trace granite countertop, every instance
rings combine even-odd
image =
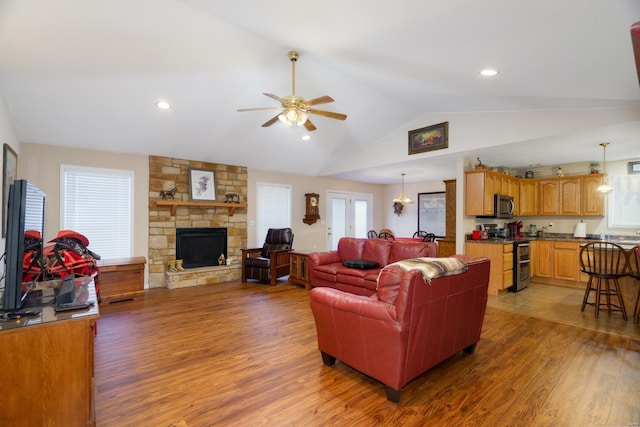
[[[579,242],[600,241],[600,235],[589,235],[585,238],[576,238],[570,233],[548,233],[543,236],[530,237],[525,234],[520,239],[502,238],[491,238],[484,240],[472,240],[470,234],[466,234],[466,241],[477,243],[498,244],[509,244],[514,242],[514,240],[525,241],[556,241]],[[609,235],[605,240],[625,246],[631,246],[640,244],[640,237],[616,235]]]

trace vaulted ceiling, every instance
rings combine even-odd
[[[304,2],[288,0],[0,0],[0,84],[21,141],[141,154],[150,154],[242,165],[252,168],[312,175],[332,176],[377,183],[397,183],[401,172],[407,172],[407,182],[450,177],[458,156],[482,157],[485,163],[523,167],[532,163],[567,163],[602,159],[599,143],[608,140],[607,159],[627,159],[640,157],[640,93],[629,28],[640,19],[640,0],[540,0],[533,2],[506,0],[464,0],[340,1]],[[278,106],[262,92],[285,96],[291,93],[291,66],[286,53],[292,49],[301,53],[296,66],[296,94],[309,99],[329,94],[335,102],[316,107],[347,114],[346,122],[312,115],[317,129],[303,142],[304,129],[293,131],[280,123],[260,127],[278,111],[236,112],[238,108]],[[442,121],[450,121],[449,148],[420,155],[407,155],[407,131]],[[495,78],[483,78],[478,72],[488,66],[500,70]],[[173,108],[163,112],[154,106],[159,99],[170,102]]]

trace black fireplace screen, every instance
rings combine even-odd
[[[183,268],[192,268],[218,265],[218,259],[222,253],[227,259],[227,228],[178,228],[176,231],[176,259],[183,259]]]

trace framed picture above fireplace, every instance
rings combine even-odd
[[[215,174],[213,170],[191,169],[189,171],[191,201],[216,201],[216,189]]]

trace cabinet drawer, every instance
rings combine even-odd
[[[503,256],[503,270],[508,270],[513,269],[513,254],[511,253],[504,253]]]
[[[503,285],[502,289],[506,289],[512,286],[513,284],[513,271],[512,269],[503,272]]]
[[[511,244],[506,244],[504,245],[503,246],[503,253],[512,253],[513,251],[513,245]]]
[[[579,243],[575,242],[565,242],[558,241],[554,242],[554,248],[557,249],[576,249],[576,251],[579,247]]]

